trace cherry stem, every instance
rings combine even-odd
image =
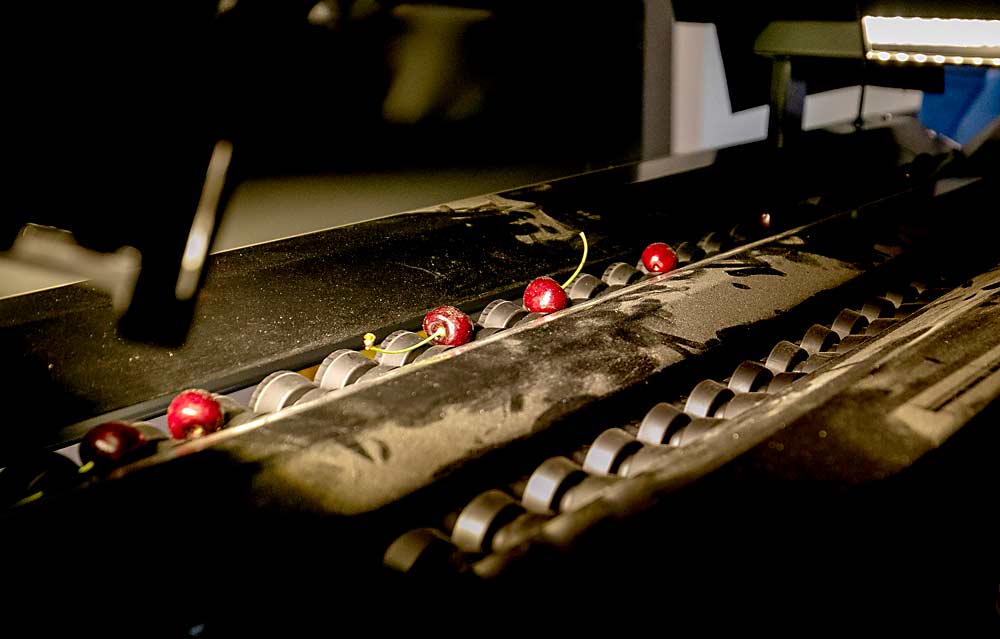
[[[30,503],[39,499],[43,496],[43,491],[38,491],[16,502],[13,506],[16,507]]]
[[[421,341],[407,348],[398,350],[385,350],[368,344],[370,336],[372,343],[374,340],[374,335],[370,333],[365,335],[365,350],[368,350],[384,354],[403,354],[414,350],[426,344],[439,337],[443,337],[447,332],[443,327],[439,327],[436,331]]]
[[[561,287],[565,289],[580,273],[586,261],[588,254],[588,243],[584,232],[580,232],[579,235],[583,242],[583,254],[580,262],[578,266],[571,276],[566,281]]]

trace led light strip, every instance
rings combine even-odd
[[[869,51],[866,55],[867,59],[885,62],[906,62],[942,64],[967,65],[977,66],[990,65],[1000,67],[1000,57],[992,58],[961,56],[929,55],[922,53],[917,53],[897,51]]]
[[[1000,20],[885,17],[865,16],[862,21],[867,42],[871,45],[889,45],[898,48],[914,48],[918,46],[969,47],[1000,47]]]
[[[885,17],[865,16],[862,20],[867,56],[869,60],[925,63],[966,65],[999,65],[996,61],[1000,59],[1000,20]]]

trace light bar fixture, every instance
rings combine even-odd
[[[863,33],[867,59],[885,62],[903,62],[985,66],[1000,66],[1000,20],[968,19],[956,19],[865,16],[862,20]]]

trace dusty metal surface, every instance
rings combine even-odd
[[[289,366],[314,364],[336,346],[368,331],[407,322],[445,299],[461,304],[508,290],[522,279],[572,263],[578,248],[563,240],[576,234],[575,220],[557,222],[529,204],[497,199],[469,209],[416,213],[218,255],[201,298],[195,326],[187,345],[177,350],[129,343],[115,335],[115,319],[107,299],[79,285],[2,301],[8,324],[3,330],[3,350],[21,362],[16,380],[17,393],[38,404],[45,417],[40,431],[158,397],[168,397],[187,385],[215,388],[243,377],[244,385],[268,370],[276,358]],[[594,230],[595,260],[602,260],[623,250],[623,245]],[[391,247],[384,244],[385,236],[394,238]]]
[[[668,241],[696,240],[709,231],[722,231],[770,212],[777,228],[786,228],[897,192],[912,177],[897,168],[917,151],[935,155],[944,151],[916,122],[902,121],[858,140],[821,131],[807,134],[816,146],[804,146],[799,157],[781,159],[769,156],[759,144],[623,166],[422,211],[403,214],[214,255],[187,344],[175,349],[148,347],[118,338],[110,299],[79,284],[0,301],[0,355],[20,364],[9,391],[21,398],[10,419],[32,423],[32,429],[17,428],[0,451],[0,457],[73,440],[99,421],[110,419],[139,420],[161,414],[174,393],[190,386],[225,392],[251,384],[277,369],[313,366],[332,350],[350,345],[365,331],[415,327],[423,313],[444,301],[463,307],[512,290],[538,275],[568,272],[578,257],[577,248],[561,239],[583,229],[596,242],[590,263],[598,268],[617,258],[631,263],[646,238]],[[894,136],[897,129],[912,133],[903,146]],[[785,176],[778,190],[770,179],[779,172]]]
[[[335,348],[356,345],[359,336],[370,330],[385,331],[418,325],[423,313],[444,301],[460,307],[479,304],[513,289],[540,274],[567,274],[579,258],[579,246],[568,241],[583,229],[593,241],[590,261],[597,266],[635,253],[633,227],[620,225],[615,217],[622,207],[629,211],[630,224],[647,225],[652,231],[669,227],[673,239],[704,220],[677,220],[656,201],[630,187],[637,167],[628,165],[595,177],[619,195],[614,202],[588,204],[586,196],[594,179],[537,184],[539,191],[559,194],[559,202],[540,206],[527,199],[490,195],[212,255],[210,272],[199,298],[193,329],[183,348],[163,348],[127,341],[116,334],[116,316],[107,297],[80,283],[0,300],[0,351],[5,359],[20,363],[10,391],[23,399],[12,417],[29,419],[34,428],[17,430],[0,450],[0,455],[21,447],[49,445],[81,436],[98,419],[143,419],[161,412],[175,393],[190,386],[222,391],[252,384],[273,370],[313,366]],[[712,173],[711,158],[700,154],[654,168],[647,178],[653,180],[695,168]]]
[[[371,384],[344,389],[316,402],[268,416],[176,449],[178,456],[210,446],[242,463],[260,464],[253,486],[257,499],[293,503],[333,513],[352,514],[375,510],[427,485],[489,451],[556,426],[584,406],[616,394],[692,356],[701,355],[718,345],[725,333],[765,321],[799,306],[817,293],[840,286],[889,256],[870,249],[866,263],[848,262],[810,252],[795,235],[649,280],[504,334],[497,338],[455,349],[424,365],[406,367]]]

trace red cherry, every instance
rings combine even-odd
[[[167,417],[168,426],[172,436],[177,439],[183,439],[200,436],[214,432],[220,429],[224,422],[224,414],[220,404],[208,391],[197,389],[191,389],[182,392],[175,397],[168,408]]]
[[[643,264],[647,270],[653,273],[660,273],[670,271],[676,267],[677,261],[677,256],[670,246],[661,242],[651,243],[643,252],[641,258]]]
[[[565,291],[557,281],[546,276],[536,278],[526,287],[523,298],[524,307],[530,312],[541,313],[549,313],[561,310],[567,306],[568,298]]]
[[[105,464],[116,465],[125,461],[146,444],[147,440],[139,429],[129,424],[121,422],[106,422],[92,428],[85,435],[80,444],[79,451],[81,461],[85,464],[92,461],[96,464]]]
[[[429,337],[443,329],[444,334],[432,339],[435,344],[457,346],[467,343],[471,340],[473,331],[472,323],[467,315],[455,307],[444,305],[436,308],[427,313],[423,321],[423,329]]]

